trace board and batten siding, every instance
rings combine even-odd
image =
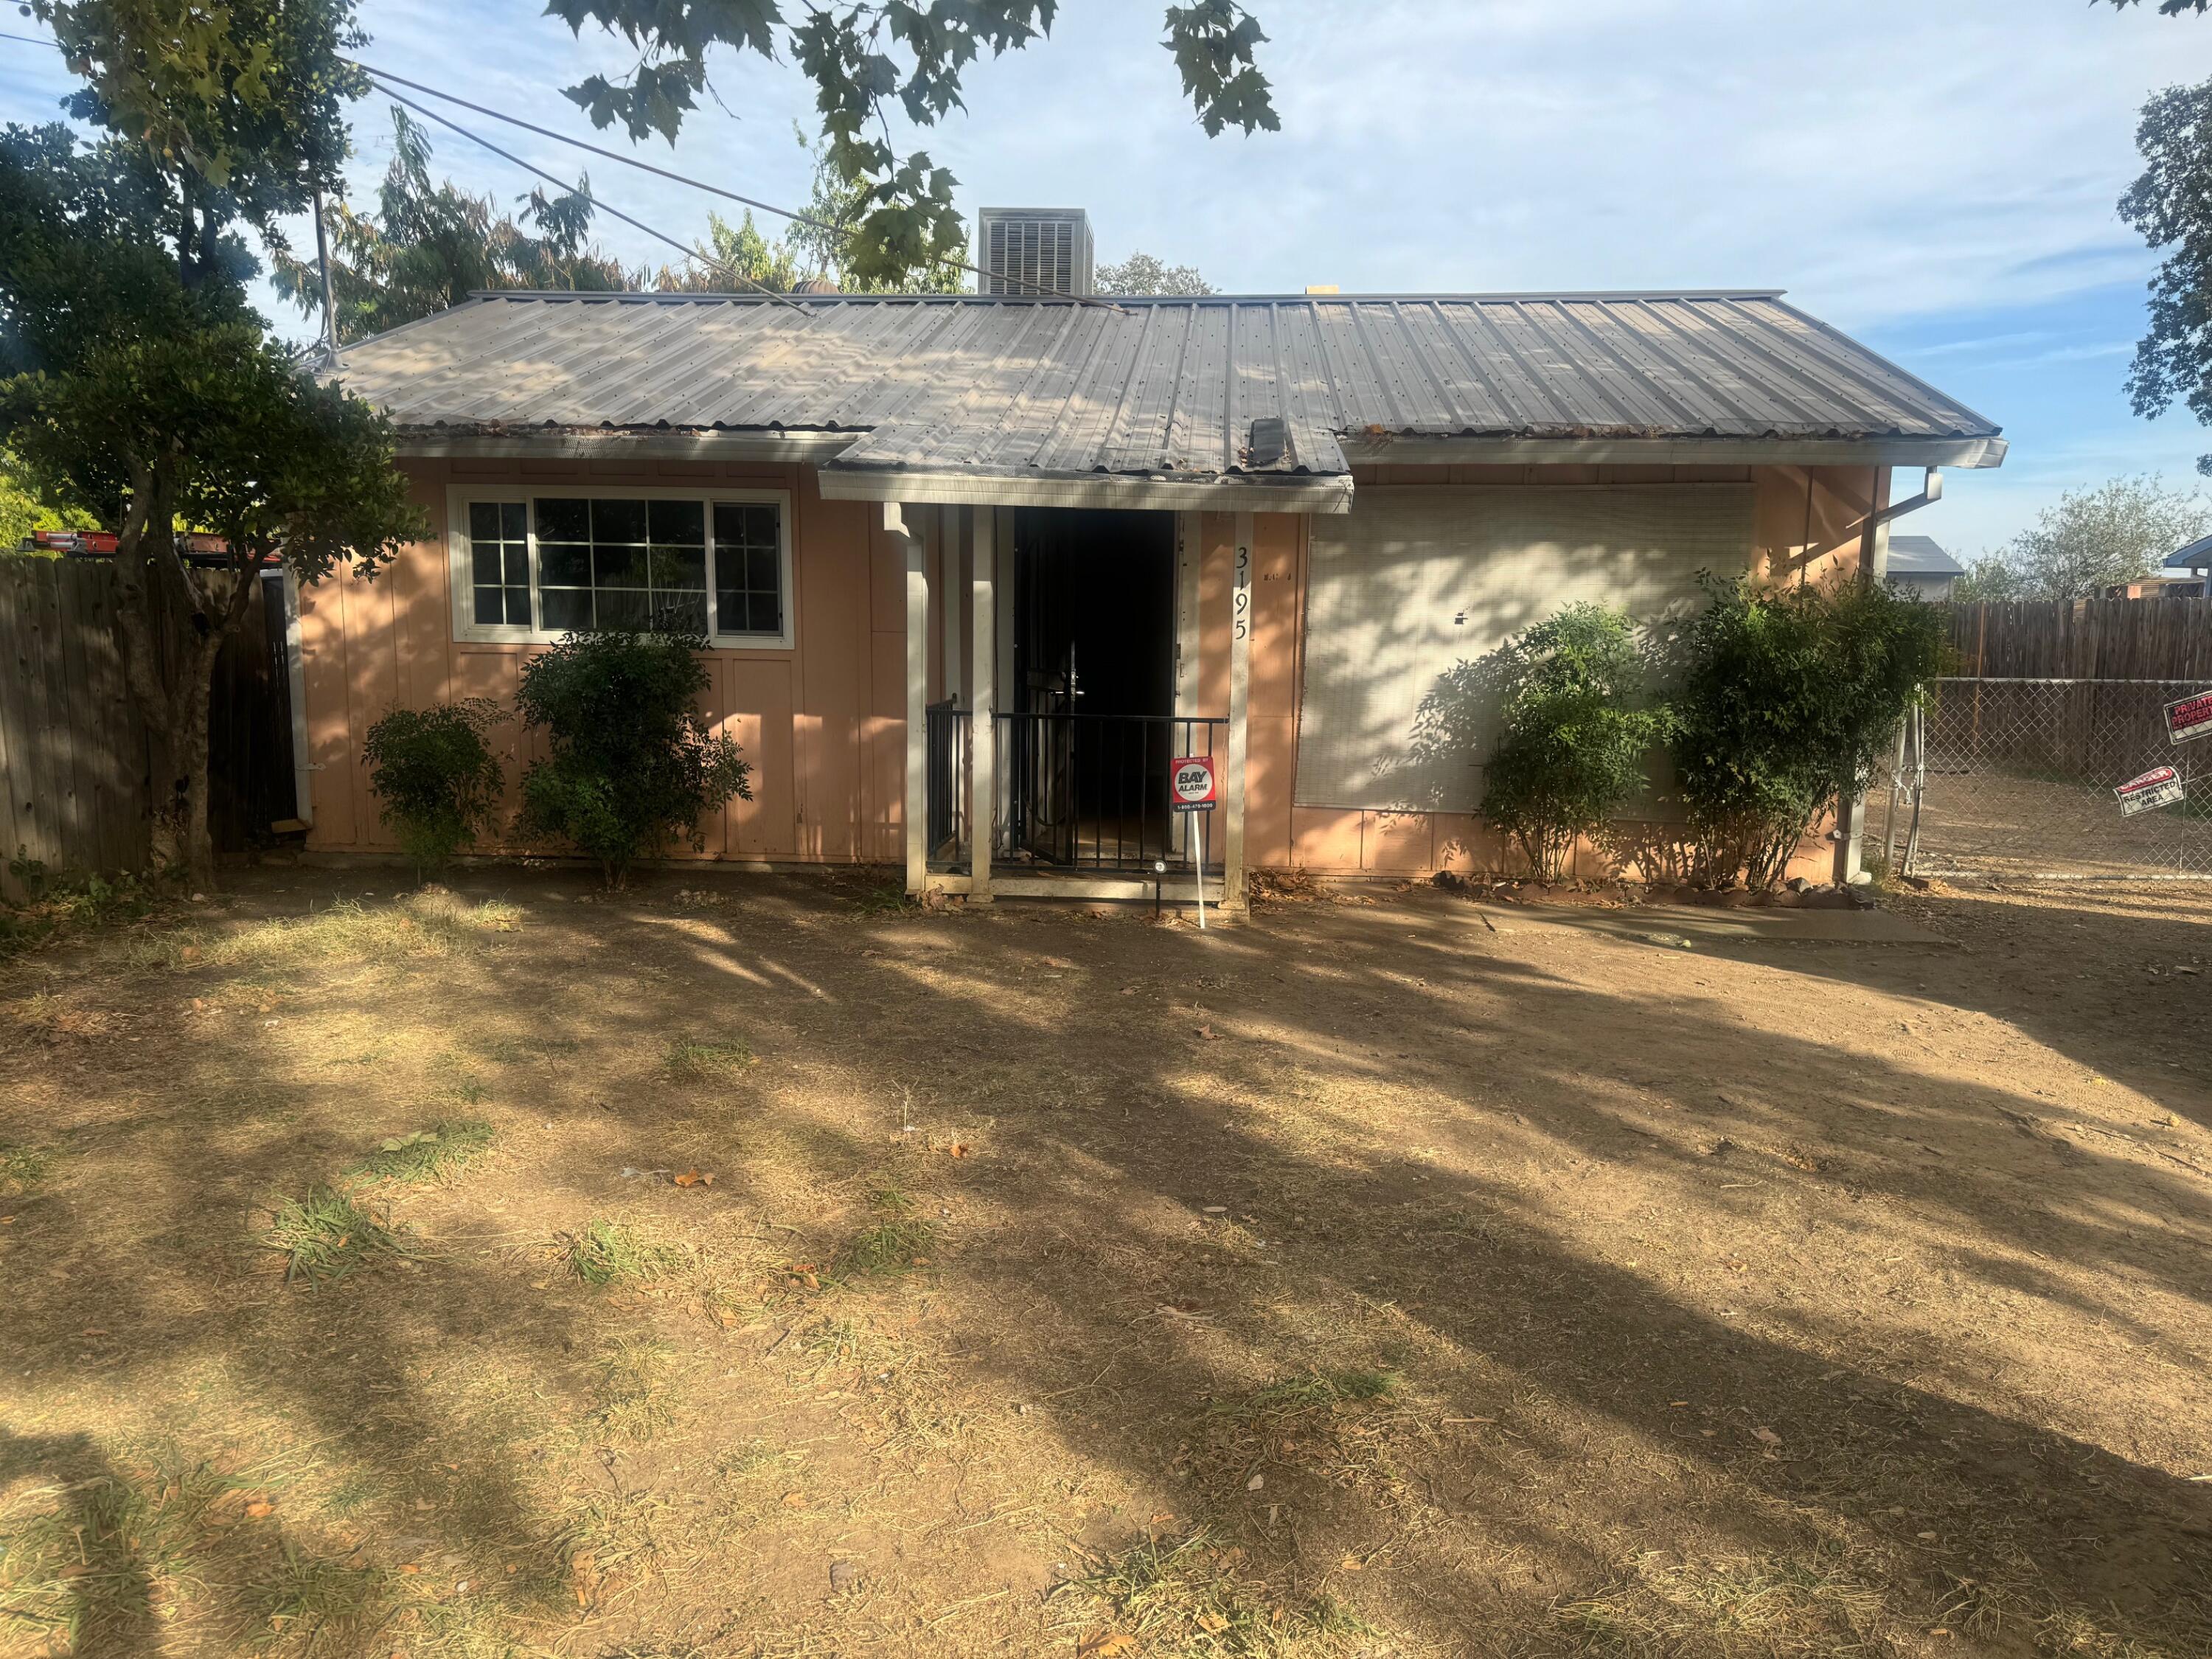
[[[317,851],[393,853],[398,844],[380,821],[360,757],[368,727],[390,708],[480,695],[511,702],[523,662],[543,646],[456,642],[445,542],[449,486],[617,492],[624,488],[766,487],[790,492],[795,634],[789,648],[710,649],[707,714],[740,744],[754,766],[752,801],[735,800],[703,829],[707,859],[896,864],[903,849],[904,571],[902,553],[869,504],[823,501],[811,467],[637,462],[407,460],[404,467],[434,531],[371,581],[342,574],[302,592],[301,610]],[[1309,521],[1297,515],[1255,515],[1247,838],[1253,864],[1330,873],[1410,875],[1486,866],[1502,855],[1495,840],[1471,814],[1296,805],[1310,562]],[[1777,579],[1813,578],[1856,561],[1863,518],[1886,495],[1887,473],[1874,468],[1463,467],[1363,468],[1360,485],[1751,483],[1756,564]],[[1199,660],[1193,714],[1227,713],[1236,518],[1231,514],[1199,514]],[[508,808],[521,769],[541,748],[513,723],[496,737],[509,775]],[[941,623],[932,617],[930,697],[944,695]],[[940,550],[929,559],[933,608],[946,586]]]

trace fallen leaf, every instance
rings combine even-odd
[[[1198,1614],[1194,1621],[1202,1631],[1208,1634],[1218,1634],[1230,1628],[1230,1620],[1224,1615],[1212,1611]]]
[[[792,1492],[783,1494],[781,1500],[783,1505],[795,1509],[805,1507],[806,1500],[803,1493],[797,1492]]]
[[[1347,1553],[1339,1564],[1340,1570],[1346,1571],[1364,1571],[1364,1565],[1353,1555]]]
[[[1133,1654],[1138,1651],[1139,1644],[1136,1638],[1126,1632],[1108,1629],[1099,1629],[1086,1633],[1079,1638],[1075,1650],[1078,1659],[1109,1659],[1110,1656]]]
[[[712,1184],[714,1178],[712,1174],[703,1174],[695,1167],[672,1176],[673,1184],[680,1188],[690,1188]]]
[[[1773,1447],[1782,1444],[1782,1437],[1770,1428],[1762,1425],[1753,1429],[1753,1437],[1764,1445]]]
[[[954,1142],[948,1148],[950,1155],[955,1158],[963,1158],[969,1155],[969,1148],[963,1143]]]
[[[1209,1024],[1202,1024],[1196,1028],[1196,1035],[1202,1040],[1216,1040],[1216,1034]]]
[[[245,1515],[251,1519],[264,1518],[275,1512],[276,1505],[265,1498],[251,1501],[245,1506]]]
[[[418,1575],[422,1570],[419,1564],[408,1563],[400,1565],[398,1570],[402,1575],[409,1576]]]
[[[1255,1473],[1246,1483],[1246,1491],[1260,1491],[1264,1486],[1264,1475]]]

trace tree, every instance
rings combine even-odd
[[[368,92],[367,76],[341,57],[366,40],[354,21],[354,0],[228,0],[222,6],[184,6],[167,0],[22,0],[27,12],[52,29],[70,68],[89,83],[66,103],[70,114],[125,138],[172,188],[164,223],[185,287],[228,270],[228,255],[215,249],[237,220],[253,227],[271,247],[284,245],[278,220],[307,210],[315,191],[336,190],[348,148],[342,105]]]
[[[981,54],[1021,50],[1049,33],[1058,0],[854,0],[837,7],[805,6],[803,21],[786,24],[776,0],[723,0],[717,5],[668,4],[666,0],[550,0],[546,9],[579,33],[589,23],[620,38],[639,52],[635,68],[619,82],[596,75],[565,90],[601,129],[619,124],[639,143],[657,132],[672,142],[708,84],[707,55],[718,46],[774,60],[781,44],[813,85],[828,161],[839,186],[852,192],[852,211],[830,221],[848,227],[842,260],[848,287],[896,286],[950,258],[964,244],[965,225],[952,200],[956,179],[922,150],[899,156],[891,144],[889,114],[895,106],[913,126],[932,126],[954,109],[963,109],[963,73]],[[1164,10],[1165,41],[1200,122],[1210,137],[1233,125],[1247,134],[1280,125],[1255,51],[1267,40],[1256,20],[1233,0],[1194,0]]]
[[[747,285],[773,293],[790,293],[806,275],[799,267],[796,254],[785,239],[769,240],[760,232],[749,210],[735,229],[717,213],[709,213],[708,241],[700,247],[703,258],[662,269],[653,280],[653,287],[662,292],[720,293],[744,290]]]
[[[2029,598],[2027,581],[2020,567],[2000,553],[1985,553],[1968,562],[1964,573],[1954,581],[1949,598],[1958,603],[2011,602]]]
[[[389,425],[365,403],[315,382],[264,330],[234,277],[244,250],[169,170],[137,143],[113,140],[85,150],[65,127],[0,133],[0,436],[44,497],[88,513],[118,531],[117,627],[127,682],[142,717],[166,746],[174,798],[157,805],[161,850],[203,886],[213,878],[213,849],[207,823],[209,691],[216,654],[243,621],[260,569],[279,557],[307,582],[347,562],[368,574],[425,528],[393,465]],[[222,584],[185,564],[177,543],[182,526],[226,538],[229,580]],[[164,642],[156,631],[167,615],[189,617],[189,632]]]
[[[2166,555],[2212,531],[2212,503],[2201,495],[2172,490],[2151,475],[2117,477],[2099,487],[2068,491],[1992,559],[1984,557],[1969,573],[1974,597],[2064,600],[2099,596],[2110,588],[2153,574]]]
[[[619,291],[633,287],[633,274],[587,243],[592,205],[587,177],[573,191],[550,196],[542,187],[523,198],[523,224],[498,211],[493,198],[472,195],[430,177],[431,146],[423,128],[394,106],[394,155],[379,189],[376,213],[357,214],[338,201],[326,210],[331,236],[330,267],[338,340],[347,343],[447,308],[476,290],[502,289]],[[272,280],[279,293],[311,317],[323,307],[323,290],[319,266],[280,246],[272,250]]]
[[[1194,265],[1168,265],[1152,255],[1135,251],[1121,264],[1100,266],[1096,272],[1096,288],[1101,294],[1126,296],[1203,297],[1217,292]]]
[[[815,168],[805,219],[795,220],[781,235],[772,240],[758,230],[750,210],[735,230],[717,215],[709,214],[709,240],[700,247],[700,258],[660,270],[653,285],[662,291],[721,292],[743,289],[745,283],[772,292],[791,292],[805,280],[822,278],[843,293],[958,293],[965,288],[965,276],[957,264],[936,261],[894,280],[870,276],[862,272],[850,232],[861,210],[863,191],[840,180],[823,142],[811,146]],[[949,258],[965,260],[967,247],[964,228]],[[809,147],[804,131],[794,125],[794,135],[802,149]]]
[[[96,530],[98,522],[79,509],[57,508],[40,498],[34,485],[23,477],[21,464],[3,450],[0,450],[0,555],[15,550],[37,530]]]

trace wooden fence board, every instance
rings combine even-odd
[[[129,692],[112,623],[118,599],[115,570],[106,561],[0,556],[0,894],[20,898],[21,885],[3,866],[20,852],[55,872],[143,869],[149,854],[152,814],[171,782],[155,770],[155,751]],[[220,853],[236,853],[266,833],[272,818],[292,816],[293,766],[285,700],[289,691],[271,670],[276,656],[258,601],[247,627],[219,659],[211,712],[211,823]],[[156,633],[165,659],[175,649],[167,629]]]
[[[2212,684],[2212,599],[2087,599],[2075,602],[1953,605],[1948,607],[1954,673],[1972,678],[2022,678],[2203,680]]]

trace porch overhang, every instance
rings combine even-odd
[[[939,505],[1343,514],[1351,509],[1354,484],[1350,475],[1223,475],[1206,479],[1098,473],[1065,474],[852,466],[828,463],[818,469],[820,491],[824,499]]]

